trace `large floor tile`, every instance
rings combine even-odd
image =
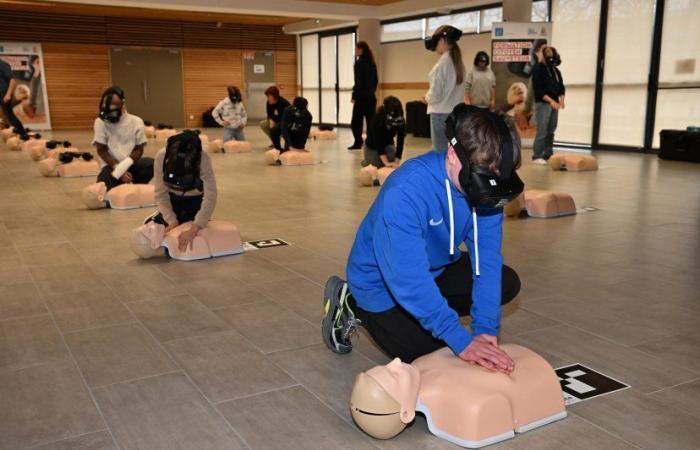
[[[33,448],[32,450],[116,450],[116,447],[110,434],[106,431],[101,431],[99,432],[91,433],[80,436],[59,441]]]
[[[323,317],[323,286],[303,278],[295,278],[281,281],[274,280],[256,283],[254,286],[275,302],[285,306],[311,321],[316,323],[320,323]]]
[[[169,297],[164,297],[130,304],[130,308],[136,316],[158,340],[165,341],[223,331],[230,329],[228,325],[191,296],[186,294]]]
[[[656,392],[649,396],[666,402],[688,413],[700,418],[700,379]]]
[[[88,290],[107,289],[105,285],[97,279],[96,275],[86,264],[70,264],[54,266],[49,269],[45,267],[30,267],[30,270],[39,289],[42,294],[50,294]]]
[[[104,429],[105,425],[93,403],[78,370],[72,362],[51,363],[20,370],[0,373],[0,397],[2,401],[2,412],[0,412],[0,447],[4,450],[22,449],[30,446],[62,439],[68,437]]]
[[[124,302],[130,302],[139,301],[173,295],[182,294],[184,290],[153,267],[140,265],[138,266],[126,266],[109,265],[107,266],[98,266],[95,268],[98,278],[113,290],[116,295]]]
[[[111,291],[104,289],[99,290],[70,292],[58,294],[45,295],[44,298],[53,315],[58,326],[63,332],[75,331],[90,328],[111,325],[133,321],[134,319],[127,309],[115,296]]]
[[[43,300],[36,289],[35,284],[27,282],[6,286],[0,285],[0,320],[11,319],[48,313]]]
[[[674,336],[648,342],[635,346],[635,348],[643,352],[653,355],[657,358],[671,362],[679,366],[684,367],[693,371],[700,376],[700,337]]]
[[[178,368],[159,347],[157,343],[137,324],[124,324],[87,330],[66,334],[65,338],[82,371],[89,385],[94,387],[169,372]]]
[[[39,365],[67,360],[70,356],[51,318],[47,315],[0,321],[0,373]]]
[[[216,310],[217,314],[243,335],[254,345],[265,353],[307,346],[315,344],[321,341],[320,327],[317,329],[293,312],[282,306],[272,302],[261,302]]]
[[[669,409],[665,403],[632,389],[628,389],[619,393],[576,404],[570,409],[576,414],[581,416],[600,427],[644,449],[697,449],[700,438],[700,418],[689,415],[680,410]]]
[[[205,400],[183,374],[169,374],[122,384],[118,384],[95,390],[94,395],[120,448],[124,450],[171,450],[175,449],[220,450],[236,450],[245,448],[227,424]]]
[[[524,345],[541,354],[556,367],[562,363],[581,363],[603,372],[626,383],[643,392],[651,392],[692,380],[698,376],[693,372],[649,355],[638,350],[616,344],[581,330],[568,326],[556,326],[518,336],[515,342]]]
[[[227,277],[216,277],[186,281],[182,282],[183,289],[209,308],[213,309],[251,303],[264,300],[266,297],[256,289],[247,284],[229,276]]]
[[[167,350],[188,373],[192,379],[201,389],[208,399],[217,402],[291,386],[298,383],[274,365],[268,358],[253,347],[236,332],[228,332],[171,341],[165,344]]]
[[[357,450],[374,448],[367,437],[336,415],[303,387],[293,387],[288,389],[280,390],[223,403],[217,407],[252,448],[261,450],[286,448],[293,449],[348,449]]]
[[[353,352],[347,355],[339,355],[331,352],[325,345],[321,344],[308,348],[276,353],[271,356],[272,360],[290,374],[304,386],[331,407],[338,414],[351,421],[349,406],[352,388],[357,374],[378,365],[359,353]]]
[[[62,243],[57,243],[17,248],[20,254],[24,263],[29,266],[46,266],[72,264],[79,264],[83,262],[80,254],[72,247],[70,243],[64,242]]]

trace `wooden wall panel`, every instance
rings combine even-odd
[[[97,115],[99,99],[104,89],[110,85],[109,58],[108,47],[103,45],[42,43],[51,121],[53,129],[79,129],[91,128]]]
[[[237,85],[244,93],[243,84],[242,50],[203,49],[185,48],[183,52],[183,74],[186,123],[188,127],[198,127],[202,125],[201,114],[210,107],[215,105],[227,95],[226,86],[231,85]]]
[[[279,89],[280,89],[281,95],[291,101],[298,94],[297,77],[297,58],[296,51],[277,51],[275,54],[275,82]]]

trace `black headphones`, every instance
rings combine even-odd
[[[490,63],[490,59],[488,55],[485,51],[479,51],[476,55],[474,61],[474,65],[476,66],[481,62],[485,62],[487,67]]]
[[[471,208],[500,208],[519,195],[524,190],[524,184],[517,174],[515,167],[516,151],[520,152],[520,144],[519,139],[514,143],[510,128],[502,115],[471,105],[461,103],[455,107],[453,111],[446,120],[446,136],[454,149],[462,165],[459,175],[459,182],[467,197]],[[501,144],[501,161],[498,175],[486,169],[477,166],[470,161],[470,156],[458,139],[457,132],[465,120],[473,114],[484,114],[498,127]]]
[[[114,109],[116,110],[111,109],[112,101],[115,96],[124,102],[125,96],[124,92],[119,86],[112,86],[104,91],[100,99],[99,110],[99,118],[104,121],[108,121],[116,124],[119,121],[122,114],[122,108]]]
[[[436,32],[430,37],[425,39],[424,43],[427,50],[431,51],[435,51],[439,41],[439,39],[444,37],[448,42],[452,43],[457,42],[460,38],[462,36],[463,32],[457,28],[456,28],[447,24],[441,32]]]
[[[382,105],[384,110],[385,118],[385,124],[388,130],[397,129],[405,126],[405,120],[403,112],[403,108],[400,100],[394,96],[387,96],[384,100]]]
[[[241,94],[238,88],[234,86],[229,86],[227,89],[228,97],[231,101],[233,103],[240,103],[242,100]]]

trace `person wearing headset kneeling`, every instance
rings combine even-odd
[[[181,251],[185,251],[192,243],[198,232],[207,225],[215,209],[217,197],[216,182],[209,154],[202,151],[201,141],[198,134],[190,130],[186,130],[169,138],[165,149],[161,149],[155,156],[155,197],[158,209],[157,213],[146,219],[145,223],[152,221],[166,226],[166,233],[180,224],[192,221],[191,228],[180,234],[178,244]]]
[[[127,112],[124,91],[117,86],[113,86],[104,91],[101,97],[99,106],[100,110],[98,118],[94,121],[94,132],[93,145],[95,145],[103,167],[97,177],[97,182],[104,182],[108,190],[125,183],[148,184],[153,177],[153,158],[143,157],[144,148],[147,142],[144,130],[144,123],[141,118]]]
[[[398,167],[401,161],[405,137],[405,122],[402,104],[399,99],[393,96],[387,96],[371,120],[364,146],[364,158],[360,165],[364,166],[372,165],[378,168],[387,167]]]
[[[513,360],[498,346],[501,306],[515,298],[520,289],[520,279],[513,269],[504,265],[501,253],[503,216],[502,207],[524,189],[516,171],[520,163],[520,141],[510,118],[473,106],[462,104],[456,107],[446,120],[447,152],[432,151],[403,163],[384,184],[359,228],[347,264],[347,283],[336,276],[328,280],[324,297],[326,312],[322,327],[323,339],[327,346],[336,353],[349,353],[352,348],[349,338],[360,321],[383,351],[407,363],[445,346],[467,362],[509,374],[514,368]],[[472,315],[471,331],[460,323],[459,316]],[[469,252],[463,255],[459,248],[464,242]]]

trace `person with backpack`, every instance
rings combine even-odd
[[[157,213],[147,219],[146,223],[152,221],[166,226],[166,233],[181,224],[192,221],[189,229],[179,235],[179,249],[184,252],[191,245],[198,232],[207,225],[215,209],[217,198],[217,186],[209,154],[202,151],[201,141],[198,134],[191,130],[186,130],[169,138],[166,147],[156,154],[154,168],[155,199],[158,209]]]

